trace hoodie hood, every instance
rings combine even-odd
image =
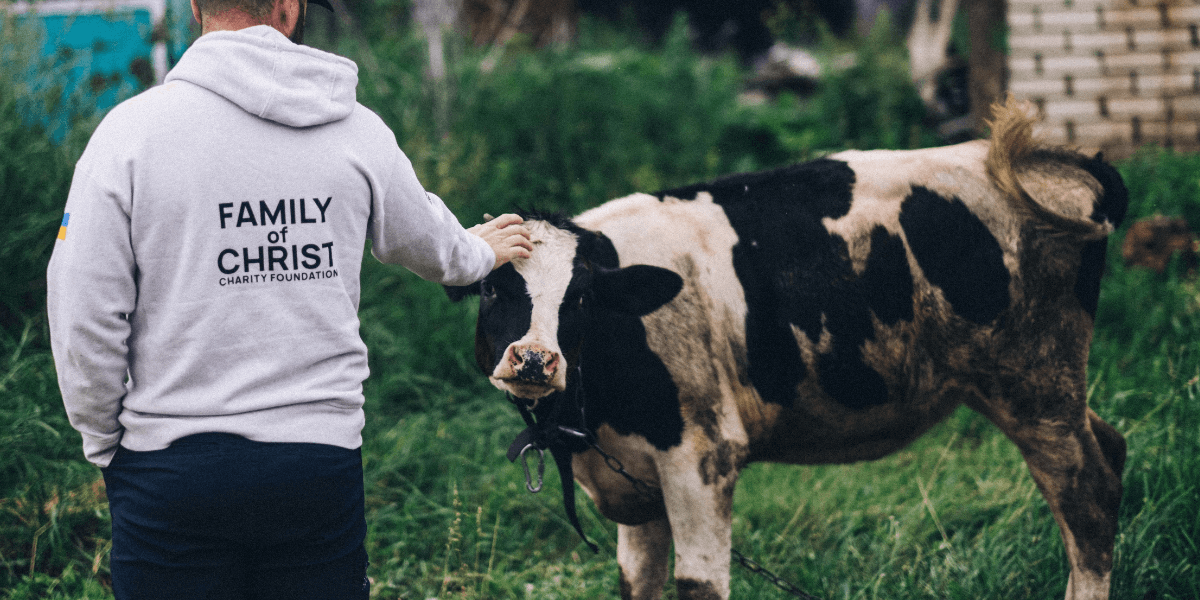
[[[253,115],[292,127],[305,127],[325,124],[343,119],[351,113],[356,105],[357,67],[352,60],[309,47],[295,44],[273,27],[260,25],[237,31],[220,31],[207,34],[196,40],[166,77],[166,81],[181,80],[203,87],[227,99]]]

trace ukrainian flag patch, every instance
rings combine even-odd
[[[62,240],[66,240],[68,221],[69,223],[69,213],[65,213],[63,218],[61,224],[57,237],[57,239]]]

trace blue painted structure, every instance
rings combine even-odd
[[[29,58],[24,79],[31,99],[23,108],[28,120],[44,125],[54,140],[62,140],[73,116],[94,110],[105,111],[125,99],[159,82],[192,40],[190,0],[44,0],[37,2],[19,2],[0,6],[15,18],[0,23],[0,28],[12,27],[19,31],[26,45],[37,48],[41,56]],[[4,35],[10,41],[17,36]]]

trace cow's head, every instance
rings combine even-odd
[[[543,216],[525,217],[534,247],[530,258],[516,260],[492,272],[483,281],[471,286],[445,288],[455,302],[470,294],[481,296],[475,343],[476,361],[495,387],[527,401],[531,408],[544,396],[567,389],[567,371],[578,364],[588,328],[598,311],[611,311],[641,317],[671,301],[683,287],[680,276],[667,269],[642,264],[619,268],[617,253],[605,236],[578,227],[566,219]]]

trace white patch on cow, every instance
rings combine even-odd
[[[715,306],[730,311],[730,316],[741,324],[746,314],[746,300],[732,263],[732,249],[739,241],[724,212],[707,192],[701,192],[695,200],[681,200],[669,197],[662,201],[652,195],[636,194],[615,200],[581,214],[575,220],[580,226],[605,233],[617,249],[622,267],[637,264],[653,265],[677,271],[680,258],[690,256],[695,263],[697,280],[693,284],[704,290]]]
[[[529,259],[518,258],[512,261],[513,266],[526,282],[527,292],[532,301],[530,328],[524,336],[511,344],[489,378],[495,387],[525,399],[536,400],[553,392],[566,390],[566,375],[569,369],[558,343],[559,310],[573,275],[573,263],[576,253],[577,239],[573,234],[539,220],[529,220],[524,224],[530,232],[533,250]],[[548,386],[522,384],[505,379],[506,361],[513,348],[537,345],[560,356],[560,363]]]

